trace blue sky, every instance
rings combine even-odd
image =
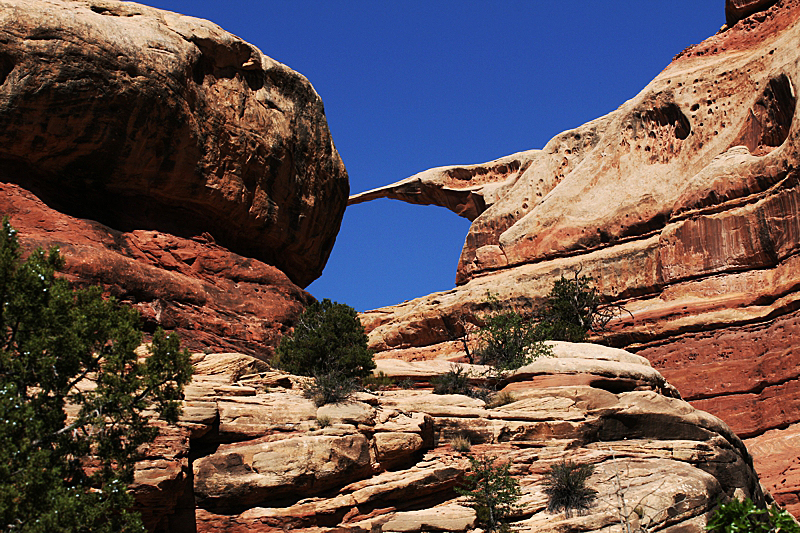
[[[715,33],[724,22],[724,0],[617,1],[577,0],[569,2],[524,1],[367,1],[153,0],[149,5],[211,20],[309,78],[323,100],[334,141],[349,172],[351,194],[384,185],[437,165],[480,163],[522,150],[542,147],[553,135],[608,113],[639,92],[682,49]],[[443,208],[410,205],[390,199],[348,207],[337,241],[323,275],[306,289],[319,299],[330,298],[363,311],[454,287],[455,267],[470,223]]]

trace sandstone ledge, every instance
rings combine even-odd
[[[437,396],[426,385],[433,373],[426,371],[424,362],[415,363],[417,384],[414,390],[384,390],[370,394],[360,393],[348,402],[317,408],[301,395],[301,379],[258,367],[258,361],[243,355],[199,355],[194,359],[198,371],[187,393],[183,424],[193,435],[182,455],[192,457],[190,466],[181,458],[173,469],[193,482],[192,493],[172,494],[171,502],[195,501],[195,510],[180,505],[152,510],[161,531],[177,531],[174,520],[194,514],[198,531],[398,531],[415,533],[432,529],[472,531],[475,514],[453,490],[468,467],[467,454],[453,451],[449,443],[454,436],[467,436],[473,444],[471,454],[487,454],[512,463],[512,473],[522,485],[521,509],[513,524],[522,531],[556,531],[569,526],[586,531],[604,531],[620,522],[611,504],[613,480],[619,475],[629,487],[625,496],[631,501],[645,500],[644,522],[654,527],[670,526],[700,533],[717,499],[743,494],[761,501],[770,496],[763,494],[742,441],[720,420],[682,401],[643,357],[601,346],[558,344],[555,359],[538,361],[502,381],[514,397],[511,403],[490,409],[482,400],[459,395]],[[587,515],[565,520],[562,514],[548,514],[541,481],[549,466],[563,459],[596,465],[590,484],[600,492],[600,501]],[[138,494],[148,494],[151,460],[137,469]],[[397,376],[406,375],[408,367],[382,360],[385,370],[399,369]],[[603,382],[582,379],[586,375],[604,376]],[[139,504],[148,509],[152,501],[142,497]],[[631,376],[636,376],[637,387],[630,389]],[[552,381],[534,379],[546,375],[554,376]],[[253,371],[243,376],[242,364]]]

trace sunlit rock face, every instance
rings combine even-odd
[[[765,501],[746,448],[724,422],[687,404],[645,358],[617,349],[588,344],[555,343],[553,358],[539,359],[503,379],[497,386],[511,395],[510,403],[493,407],[482,400],[458,394],[433,395],[429,379],[451,368],[446,362],[379,359],[376,373],[414,383],[410,388],[389,387],[375,393],[358,393],[345,402],[317,407],[302,394],[303,378],[273,371],[254,358],[236,354],[196,354],[194,379],[187,389],[181,426],[183,440],[173,439],[174,447],[166,451],[166,437],[136,469],[137,508],[146,512],[151,529],[160,531],[239,532],[305,531],[387,532],[468,531],[476,528],[476,512],[454,491],[469,467],[468,456],[490,455],[505,463],[521,486],[520,508],[511,516],[515,531],[610,531],[621,527],[616,485],[622,483],[624,500],[642,507],[640,515],[632,513],[629,524],[701,533],[718,500],[736,495]],[[587,513],[567,520],[563,513],[548,513],[544,482],[550,467],[564,460],[595,466],[588,484],[600,494]],[[455,437],[470,439],[470,454],[452,448]],[[482,367],[460,364],[481,382]]]
[[[473,220],[458,265],[455,289],[363,314],[372,345],[387,356],[414,360],[464,356],[456,337],[484,311],[487,292],[522,310],[537,306],[557,278],[577,272],[592,276],[608,300],[624,304],[633,316],[623,315],[604,337],[605,342],[632,350],[650,359],[691,403],[724,419],[743,438],[754,438],[773,428],[800,435],[800,349],[795,341],[800,330],[800,223],[798,219],[800,139],[797,112],[797,85],[800,78],[800,1],[784,0],[777,2],[727,2],[744,10],[718,34],[683,51],[640,93],[613,112],[553,138],[543,149],[518,153],[485,164],[432,169],[392,185],[355,196],[352,202],[383,196],[441,205]],[[796,487],[778,492],[781,501],[800,515],[797,475],[776,476],[786,469],[785,454],[765,445],[757,460],[768,484]]]
[[[53,0],[1,0],[0,13],[0,178],[31,190],[48,205],[71,216],[95,220],[120,231],[156,230],[187,238],[208,232],[220,246],[277,267],[303,288],[319,276],[330,254],[345,207],[349,188],[346,171],[332,141],[325,118],[322,102],[306,78],[210,22],[127,2]]]

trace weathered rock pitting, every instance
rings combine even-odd
[[[306,78],[210,22],[133,3],[108,0],[1,0],[0,13],[0,178],[30,189],[47,204],[71,216],[95,220],[121,231],[155,230],[186,238],[207,233],[230,251],[274,265],[303,288],[319,276],[333,246],[345,208],[349,188],[346,170],[333,144],[320,98]]]
[[[728,10],[742,9],[720,33],[681,52],[647,87],[612,113],[554,137],[543,149],[523,152],[481,165],[435,168],[392,185],[352,197],[351,203],[383,196],[441,205],[473,220],[459,262],[455,289],[362,314],[378,358],[457,360],[464,355],[457,340],[466,325],[478,323],[488,291],[507,305],[526,311],[540,304],[556,278],[579,271],[592,276],[607,300],[625,305],[632,314],[614,322],[604,341],[645,355],[678,387],[686,400],[725,419],[741,437],[754,438],[772,429],[800,433],[800,375],[800,349],[793,340],[800,300],[800,130],[797,109],[797,84],[800,79],[800,1],[742,2],[730,0]],[[767,485],[779,486],[778,473],[788,469],[788,486],[797,486],[796,470],[769,461],[782,461],[780,454],[759,454]],[[780,501],[799,515],[800,501],[795,491],[778,491]],[[467,193],[472,199],[467,210],[461,198]]]

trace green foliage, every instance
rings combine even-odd
[[[367,377],[375,367],[371,352],[367,346],[367,337],[355,310],[349,306],[325,299],[321,302],[315,302],[308,306],[299,318],[293,333],[283,338],[276,352],[275,365],[294,374],[308,376],[321,376],[331,373],[341,374],[349,378],[358,378]]]
[[[367,389],[372,391],[383,390],[395,386],[396,384],[395,380],[381,371],[376,375],[372,374],[366,377],[362,381],[362,385]]]
[[[469,373],[462,367],[452,365],[451,370],[443,374],[431,378],[430,382],[433,386],[433,392],[436,394],[459,394],[471,396],[474,389],[470,386],[469,379]]]
[[[154,335],[150,357],[140,360],[134,351],[142,340],[139,315],[135,310],[118,305],[113,299],[104,300],[98,287],[73,291],[65,280],[54,275],[64,263],[57,250],[36,250],[23,263],[15,231],[5,217],[0,230],[0,530],[26,532],[124,532],[144,530],[139,515],[129,511],[133,499],[125,490],[133,478],[133,465],[141,445],[153,440],[158,430],[149,424],[145,410],[153,409],[169,422],[177,422],[183,386],[191,379],[189,352],[180,350],[178,338],[159,331]],[[66,413],[67,404],[72,406],[69,418]]]
[[[502,531],[508,531],[507,522],[512,513],[517,509],[517,503],[521,497],[521,492],[518,481],[509,474],[510,463],[497,465],[494,457],[482,456],[478,458],[470,457],[470,471],[465,475],[464,488],[457,487],[456,491],[460,494],[468,497],[471,505],[476,511],[477,521],[487,532]]]
[[[743,501],[734,498],[728,502],[720,505],[713,514],[706,527],[708,531],[715,533],[800,533],[800,527],[788,512],[774,505],[767,509],[757,508],[750,498]]]
[[[479,364],[491,365],[498,370],[515,370],[529,363],[540,356],[552,356],[552,350],[538,338],[536,324],[524,317],[516,311],[500,311],[498,301],[490,294],[487,302],[492,310],[484,319],[485,323],[478,332],[480,343],[474,354]]]
[[[563,276],[555,282],[543,305],[535,314],[538,321],[536,336],[541,339],[583,342],[590,331],[596,331],[604,329],[610,320],[625,310],[622,306],[602,303],[602,297],[593,284],[593,278],[589,276],[582,276],[578,270],[572,279],[568,279]]]
[[[597,492],[590,488],[586,487],[586,482],[595,469],[592,465],[579,465],[572,462],[563,461],[552,466],[545,476],[544,491],[548,496],[548,511],[553,512],[564,511],[566,517],[570,518],[574,509],[580,514],[589,509],[592,503],[596,498]]]
[[[304,391],[304,395],[312,400],[318,407],[323,405],[340,403],[346,400],[358,388],[354,378],[348,376],[337,370],[329,370],[331,371],[314,376],[314,380],[305,387]]]

